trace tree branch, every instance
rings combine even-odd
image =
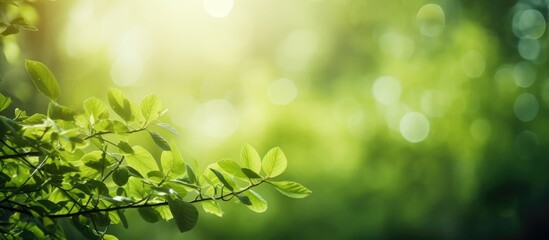
[[[152,203],[148,203],[136,205],[131,205],[119,206],[107,208],[97,208],[70,213],[64,214],[54,214],[45,216],[54,219],[59,218],[63,218],[81,215],[97,213],[102,212],[107,212],[120,210],[127,209],[134,209],[150,207],[163,206],[168,205],[167,200],[162,202]],[[243,189],[236,192],[233,192],[213,198],[204,198],[196,199],[189,202],[191,203],[196,203],[211,200],[221,200],[226,201],[225,198],[229,196],[239,194],[259,185],[266,181],[268,179],[264,179],[259,182],[251,185]]]
[[[8,159],[13,158],[21,158],[27,156],[40,156],[43,154],[39,152],[25,152],[23,153],[13,154],[9,154],[0,156],[0,160]]]

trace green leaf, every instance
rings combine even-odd
[[[38,90],[47,97],[52,100],[56,100],[60,93],[60,89],[57,81],[55,77],[48,67],[41,63],[37,61],[27,60],[25,62],[25,66],[28,73],[31,79]]]
[[[238,194],[236,195],[237,197],[240,201],[242,203],[248,206],[251,206],[252,204],[252,203],[249,198],[249,197],[243,194]]]
[[[162,180],[164,176],[162,172],[158,171],[154,170],[156,171],[151,171],[147,173],[147,178],[160,178],[158,179]]]
[[[224,176],[223,175],[223,174],[216,170],[212,168],[209,169],[216,175],[216,176],[221,182],[225,187],[231,191],[235,190],[234,189],[232,185],[228,183],[228,182]]]
[[[176,175],[180,175],[186,172],[186,167],[178,148],[173,144],[171,146],[172,151],[163,151],[161,157],[161,162],[162,168],[165,174],[167,175],[170,173],[175,173]]]
[[[134,146],[133,149],[134,153],[132,154],[126,154],[126,160],[129,166],[130,166],[136,170],[138,171],[141,176],[147,176],[147,173],[154,170],[158,170],[158,166],[154,158],[153,157],[147,150],[140,146]]]
[[[250,169],[246,168],[242,168],[241,170],[248,178],[253,179],[261,179],[262,177],[255,172]]]
[[[252,170],[256,173],[259,173],[261,170],[261,159],[259,155],[255,149],[247,143],[243,148],[241,152],[241,160],[243,164],[243,166]]]
[[[194,205],[191,204],[182,200],[168,198],[168,202],[169,208],[174,218],[180,232],[185,232],[190,230],[196,225],[198,218],[198,212]]]
[[[83,106],[86,115],[90,120],[90,116],[93,116],[94,121],[93,123],[98,121],[102,119],[107,119],[109,116],[109,111],[107,107],[102,101],[95,97],[90,97],[84,101]]]
[[[176,174],[184,174],[186,171],[186,164],[178,147],[172,141],[171,147],[172,155],[173,159],[172,168],[171,170]]]
[[[176,129],[170,125],[166,123],[158,122],[160,123],[155,123],[156,125],[165,129],[171,132],[175,135],[177,136],[179,135]]]
[[[294,198],[302,198],[306,197],[313,192],[310,190],[298,183],[290,181],[281,181],[277,182],[273,181],[268,181],[268,183],[269,183],[275,187],[279,192],[289,197]]]
[[[11,98],[7,97],[0,93],[0,111],[3,111],[4,110],[11,105],[12,101]]]
[[[216,216],[221,217],[222,217],[224,213],[219,205],[216,201],[212,200],[210,200],[202,202],[202,206],[205,212],[216,215]]]
[[[112,177],[113,181],[116,185],[121,186],[125,185],[127,183],[130,176],[130,174],[127,168],[125,167],[120,167],[113,171]]]
[[[171,149],[169,143],[159,134],[153,131],[149,131],[149,133],[151,137],[157,146],[158,146],[163,150],[167,151],[171,151]]]
[[[120,141],[117,145],[119,149],[123,151],[125,153],[133,154],[134,152],[134,151],[130,145],[125,141]]]
[[[197,184],[198,182],[198,180],[196,174],[194,172],[193,168],[187,163],[185,163],[187,171],[187,174],[189,178],[192,182],[192,183]]]
[[[109,88],[108,93],[108,100],[109,104],[115,113],[117,113],[122,119],[126,121],[130,121],[134,119],[134,115],[133,117],[132,112],[130,101],[127,98],[125,94],[121,91],[115,88]]]
[[[142,207],[138,209],[139,215],[146,221],[150,223],[155,223],[162,219],[161,218],[160,214],[152,208],[150,207]]]
[[[26,22],[24,18],[20,17],[14,19],[9,23],[19,29],[30,31],[38,31],[38,29],[34,26]]]
[[[263,171],[267,174],[267,177],[275,177],[279,175],[284,172],[287,166],[287,160],[283,152],[279,147],[276,147],[272,149],[264,156],[262,163],[262,167]]]
[[[142,174],[141,174],[135,169],[130,166],[125,166],[129,172],[130,174],[130,176],[138,178],[144,178]]]
[[[106,234],[104,235],[103,236],[103,240],[117,240],[119,239],[115,236],[110,234]]]
[[[123,211],[121,210],[117,210],[117,213],[125,229],[126,228],[127,230],[128,226],[128,223]]]
[[[249,201],[250,201],[251,205],[248,205],[248,208],[253,211],[259,213],[265,212],[267,210],[268,206],[266,201],[259,194],[252,190],[248,190],[242,194],[248,197]]]
[[[159,118],[161,113],[162,113],[162,105],[160,101],[156,95],[149,95],[145,97],[144,97],[141,102],[140,104],[142,113],[144,117],[146,122],[150,122],[155,120]]]
[[[73,121],[76,114],[73,110],[67,107],[63,106],[60,105],[53,101],[49,103],[48,108],[48,116],[52,119],[59,119],[67,121]]]
[[[224,159],[219,161],[218,160],[218,165],[225,171],[228,173],[233,175],[237,177],[246,178],[247,176],[242,172],[241,167],[236,161],[229,159]]]

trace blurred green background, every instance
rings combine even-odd
[[[131,219],[129,231],[119,226],[110,229],[124,239],[519,239],[549,236],[549,126],[549,80],[547,64],[549,36],[546,32],[549,1],[539,0],[503,1],[449,0],[264,0],[121,1],[93,0],[39,1],[22,5],[18,10],[39,28],[39,32],[25,32],[2,40],[1,78],[0,89],[16,98],[16,104],[34,112],[45,112],[47,101],[35,91],[24,71],[24,58],[41,61],[48,65],[60,81],[62,89],[61,103],[76,108],[89,96],[105,99],[108,86],[120,88],[136,101],[150,92],[157,94],[169,110],[168,120],[180,130],[179,145],[203,166],[223,158],[238,158],[243,143],[250,143],[263,154],[272,146],[281,146],[290,161],[286,178],[296,180],[313,190],[313,194],[304,200],[286,199],[270,189],[259,189],[271,206],[265,214],[254,214],[242,206],[224,205],[226,214],[222,219],[202,212],[196,230],[180,235],[173,224],[148,224],[136,217]]]

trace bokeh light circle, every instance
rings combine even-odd
[[[536,39],[520,39],[518,44],[518,48],[519,54],[522,57],[527,60],[533,60],[537,59],[540,53],[541,47],[539,41]]]
[[[520,38],[524,38],[537,39],[541,37],[546,30],[546,22],[544,17],[542,13],[537,10],[531,9],[526,10],[518,11],[514,14],[513,19],[513,31],[516,36]]]
[[[383,76],[376,79],[373,85],[372,90],[373,95],[377,102],[386,105],[390,105],[398,102],[400,98],[402,89],[401,85],[399,80],[393,77],[389,76]]]
[[[534,132],[530,131],[521,131],[515,138],[515,151],[518,156],[522,158],[528,158],[533,156],[537,153],[539,146],[539,140],[537,136]]]
[[[484,72],[486,66],[486,62],[482,54],[481,54],[477,51],[471,50],[473,51],[468,51],[462,58],[461,65],[465,75],[471,78],[477,78],[481,76]]]
[[[436,4],[430,3],[421,7],[417,14],[417,19],[419,26],[420,32],[425,36],[431,37],[435,37],[441,34],[445,27],[445,15],[444,11],[441,6]]]
[[[223,139],[228,137],[235,132],[239,124],[238,114],[230,102],[223,99],[214,99],[203,104],[197,108],[194,118],[195,122],[194,123],[198,130],[205,134],[207,136],[218,139]]]
[[[293,81],[285,78],[282,78],[271,83],[268,88],[267,93],[269,99],[273,104],[280,105],[286,105],[292,102],[296,97],[298,93],[297,87]]]
[[[522,121],[525,122],[531,121],[537,116],[539,109],[539,103],[536,97],[533,95],[529,93],[522,93],[515,99],[514,106],[514,112],[517,118]]]
[[[536,78],[536,72],[534,68],[529,62],[524,61],[516,64],[513,68],[513,75],[515,84],[520,87],[525,88],[529,87],[530,86],[535,82]]]
[[[414,112],[409,112],[402,117],[400,121],[400,131],[403,137],[408,141],[413,143],[420,142],[426,139],[429,134],[430,129],[430,125],[429,121],[422,113]]]

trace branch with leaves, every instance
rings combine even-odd
[[[254,212],[265,212],[268,204],[253,188],[266,183],[285,195],[294,198],[304,198],[312,192],[296,182],[275,180],[287,167],[286,157],[280,148],[270,149],[262,159],[257,151],[249,145],[245,145],[241,153],[240,162],[225,159],[209,165],[201,172],[195,164],[184,158],[176,144],[170,143],[160,134],[154,131],[152,126],[162,127],[177,135],[176,129],[158,120],[166,112],[156,95],[145,96],[139,104],[131,101],[120,90],[112,88],[107,91],[108,104],[93,96],[83,102],[83,114],[57,103],[60,91],[56,78],[48,68],[40,62],[27,60],[24,66],[37,89],[50,100],[46,114],[37,113],[29,116],[25,111],[16,108],[14,119],[0,114],[0,232],[5,239],[49,238],[58,239],[67,238],[59,225],[59,219],[66,218],[86,237],[92,239],[115,239],[116,237],[105,233],[110,225],[122,223],[127,228],[125,210],[136,209],[144,220],[152,223],[162,220],[173,220],[181,232],[192,230],[198,219],[198,211],[195,205],[201,205],[205,212],[223,216],[219,201],[234,201],[242,203]],[[149,150],[141,146],[131,144],[131,135],[147,133],[162,152],[156,159]],[[7,109],[11,103],[11,99],[0,94],[0,111]]]

